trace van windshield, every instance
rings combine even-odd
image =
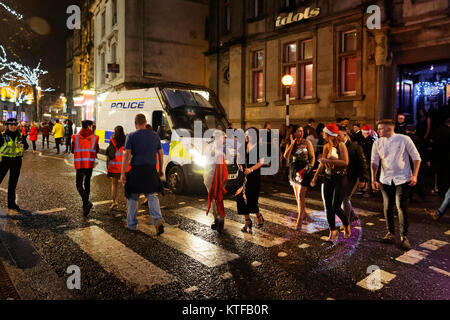
[[[171,110],[170,115],[173,121],[174,128],[179,129],[183,129],[194,130],[195,125],[195,121],[201,121],[203,131],[210,129],[217,129],[225,131],[228,126],[225,115],[218,111],[219,109],[217,106],[213,96],[207,91],[180,89],[166,89],[168,88],[162,90]]]

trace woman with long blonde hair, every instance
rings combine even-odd
[[[327,241],[333,242],[340,232],[336,226],[335,219],[335,214],[339,217],[344,226],[344,237],[347,238],[351,236],[351,226],[341,207],[344,199],[347,181],[347,167],[349,162],[347,149],[344,143],[338,141],[338,136],[339,130],[336,124],[332,123],[323,128],[323,134],[326,144],[324,145],[323,156],[319,159],[320,165],[311,183],[312,188],[316,185],[319,174],[325,170],[325,181],[322,185],[322,196],[324,203],[330,230],[330,234]]]

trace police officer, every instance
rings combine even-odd
[[[20,209],[16,203],[16,188],[20,174],[22,163],[22,158],[25,150],[29,148],[26,138],[18,129],[18,121],[14,118],[9,118],[6,123],[7,128],[5,132],[0,135],[0,154],[1,158],[0,169],[0,182],[1,184],[9,169],[10,173],[8,188],[8,209],[18,212]]]
[[[74,164],[76,171],[76,185],[83,202],[83,213],[86,218],[88,216],[93,205],[89,200],[90,190],[90,182],[94,168],[96,164],[97,153],[99,152],[99,137],[93,133],[93,122],[88,120],[82,122],[82,128],[78,134],[72,136],[72,152],[74,155]]]

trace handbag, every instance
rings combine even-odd
[[[224,186],[227,193],[233,196],[236,196],[242,192],[245,182],[246,178],[244,173],[240,168],[238,171],[238,177],[234,179],[225,181],[225,186]]]

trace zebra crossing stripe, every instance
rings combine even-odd
[[[433,270],[437,272],[447,276],[450,277],[450,272],[448,272],[439,268],[433,266],[429,266],[429,269]]]
[[[68,231],[66,231],[67,236],[73,241],[94,260],[100,264],[103,268],[134,289],[137,294],[142,293],[147,291],[155,285],[165,285],[176,281],[176,278],[148,261],[115,239],[98,226],[91,226],[85,228]]]
[[[403,263],[410,264],[416,264],[427,257],[428,255],[428,253],[411,249],[407,252],[400,256],[395,259],[396,260]]]
[[[57,208],[48,210],[41,211],[37,211],[33,214],[49,214],[53,213],[60,212],[67,210],[66,208]]]
[[[112,200],[108,200],[104,201],[94,202],[93,205],[96,206],[110,204],[114,203],[113,202]]]
[[[296,226],[296,221],[297,217],[291,217],[287,215],[281,214],[276,213],[262,208],[260,208],[260,212],[263,216],[265,221],[266,221],[289,228],[295,230]],[[315,222],[312,222],[306,225],[302,225],[302,232],[309,233],[309,234],[321,231],[327,229],[327,228],[323,223],[319,224]],[[236,202],[229,200],[224,200],[224,207],[227,209],[236,210]]]
[[[260,230],[254,230],[254,234],[245,233],[241,231],[243,224],[226,218],[225,223],[225,232],[226,232],[236,237],[241,238],[245,240],[254,244],[268,248],[274,246],[284,243],[286,239],[275,236]],[[200,210],[193,207],[182,207],[184,208],[179,208],[175,211],[172,211],[176,214],[195,221],[210,227],[213,221],[212,213],[207,217],[205,210]]]
[[[138,217],[138,230],[152,237],[154,237],[161,242],[185,254],[208,267],[212,268],[223,264],[240,257],[236,254],[232,253],[180,229],[165,224],[165,232],[160,236],[156,237],[156,231],[153,223],[149,224],[153,220],[149,217]]]
[[[449,243],[447,242],[434,239],[430,239],[432,240],[427,241],[424,243],[419,245],[420,247],[433,251],[435,251],[447,245]]]
[[[279,207],[289,211],[293,211],[297,212],[297,207],[296,205],[270,199],[263,199],[264,203],[261,200],[262,198],[258,201],[262,204],[274,207]],[[374,216],[379,214],[377,212],[369,211],[357,208],[354,209],[357,215],[366,216]],[[324,206],[323,201],[306,198],[306,204],[311,205],[322,207]],[[275,193],[274,196],[289,200],[295,201],[294,195],[290,195],[285,193]]]

